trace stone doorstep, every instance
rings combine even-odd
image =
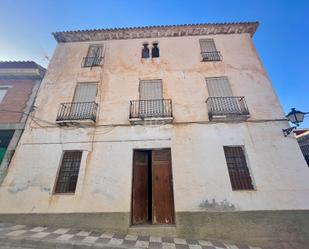
[[[0,223],[0,246],[13,246],[29,248],[44,249],[75,249],[98,248],[113,248],[128,249],[132,248],[167,249],[262,249],[259,247],[252,247],[245,245],[231,245],[216,241],[196,240],[185,239],[173,237],[148,236],[142,235],[117,234],[108,232],[91,232],[80,230],[66,228],[30,226],[31,225],[17,225]]]

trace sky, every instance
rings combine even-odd
[[[305,0],[251,0],[215,0],[211,1],[205,0],[164,0],[148,1],[132,0],[128,1],[120,0],[106,1],[102,0],[0,0],[0,60],[33,60],[46,67],[56,45],[55,41],[51,33],[57,31],[104,28],[180,24],[187,24],[221,22],[260,21],[260,25],[253,40],[286,114],[293,107],[305,112],[309,112],[309,1]],[[300,127],[309,127],[309,115]]]

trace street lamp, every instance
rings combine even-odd
[[[294,129],[298,127],[301,122],[303,122],[305,115],[309,113],[309,112],[303,112],[299,111],[294,108],[292,108],[290,112],[286,115],[286,117],[289,121],[295,125],[295,126],[288,128],[282,130],[284,134],[285,137],[289,135]]]

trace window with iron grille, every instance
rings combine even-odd
[[[88,51],[87,55],[83,60],[83,66],[86,67],[92,67],[99,66],[101,65],[103,49],[103,45],[90,45]]]
[[[58,176],[55,189],[55,193],[75,193],[76,186],[78,177],[82,153],[81,151],[65,151],[63,155],[62,161],[58,175]]]
[[[230,178],[233,191],[234,190],[253,190],[254,188],[252,182],[252,181],[249,170],[247,166],[246,160],[243,148],[240,146],[223,146]]]
[[[215,45],[215,43],[213,39],[201,39],[199,40],[201,51],[201,53],[203,61],[220,61],[221,59],[221,55],[219,51],[217,49]]]

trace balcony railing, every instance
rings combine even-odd
[[[211,52],[201,52],[202,57],[202,61],[221,61],[222,59],[221,53],[218,51],[215,51]]]
[[[82,66],[85,67],[91,67],[100,66],[103,59],[103,57],[84,57],[82,62]]]
[[[86,120],[91,120],[94,122],[96,121],[97,103],[93,102],[73,102],[69,103],[61,103],[60,106],[56,120],[56,122],[62,123],[65,122],[77,121]]]
[[[172,118],[173,114],[172,113],[172,101],[169,99],[155,99],[153,100],[134,100],[130,101],[130,119],[135,119],[154,118]]]
[[[215,117],[222,118],[222,117],[229,118],[245,118],[249,116],[249,111],[245,101],[245,98],[243,96],[237,97],[210,97],[206,100],[208,111],[209,119],[211,120],[215,118]]]

